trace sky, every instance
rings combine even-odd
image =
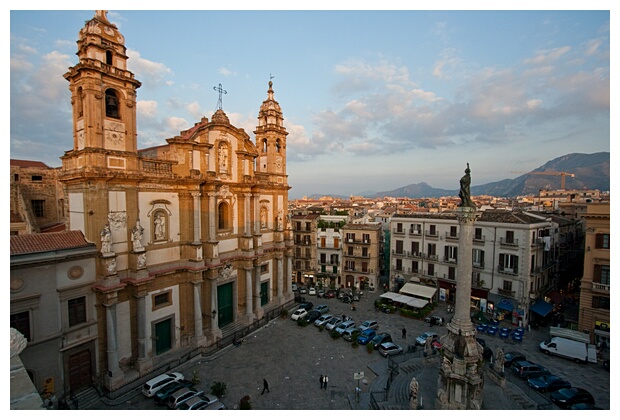
[[[174,3],[177,10],[123,10],[127,3],[105,2],[109,18],[126,38],[128,68],[142,84],[137,93],[138,147],[143,148],[166,144],[165,140],[192,126],[204,116],[210,119],[217,108],[218,94],[213,88],[223,85],[222,107],[233,125],[244,128],[253,140],[259,107],[266,98],[270,78],[287,128],[287,167],[291,199],[313,194],[349,196],[394,189],[423,181],[436,188],[455,189],[468,162],[474,186],[519,176],[565,154],[611,151],[610,72],[610,11],[614,6],[608,1],[573,2],[561,1],[564,10],[544,10],[549,1],[504,2],[510,10],[497,10],[495,2],[467,2],[467,10],[456,3],[436,1],[432,10],[402,10],[397,3],[383,2],[381,11],[364,0],[355,4],[362,10],[338,9],[338,2],[301,2],[291,5],[266,2],[261,10],[252,10],[242,2],[226,2],[226,10],[183,10],[183,2]],[[72,148],[70,93],[64,75],[76,62],[78,32],[101,6],[87,1],[53,6],[63,10],[50,10],[46,3],[4,12],[10,23],[10,158],[42,161],[53,167],[61,166],[60,156]]]

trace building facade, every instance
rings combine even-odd
[[[343,238],[342,227],[346,224],[347,216],[320,215],[317,228],[317,284],[320,283],[325,287],[336,288],[342,285],[342,274],[341,267]]]
[[[380,264],[381,260],[380,251],[382,246],[381,239],[381,223],[347,223],[343,228],[344,242],[342,246],[343,257],[342,258],[342,271],[343,287],[350,288],[365,289],[366,287],[377,288],[380,272]]]
[[[96,374],[98,361],[104,353],[100,352],[99,344],[98,314],[96,310],[96,294],[92,288],[96,282],[96,256],[98,252],[94,244],[87,242],[81,231],[66,231],[64,232],[11,236],[10,308],[11,318],[11,327],[19,331],[25,337],[27,344],[20,357],[37,390],[48,398],[52,396],[59,398],[65,393],[76,391],[91,384]]]
[[[604,342],[609,349],[610,341],[610,258],[610,203],[605,203],[588,204],[587,213],[583,216],[585,223],[585,253],[583,274],[580,287],[579,330],[589,334],[593,343],[598,344]]]
[[[317,229],[319,213],[305,213],[299,214],[295,214],[291,216],[291,224],[294,241],[294,281],[301,284],[314,285],[316,280],[317,264]]]
[[[78,63],[63,76],[69,83],[73,113],[73,146],[62,158],[62,168],[59,175],[67,200],[65,212],[69,229],[82,231],[87,240],[97,245],[95,290],[99,340],[97,351],[101,356],[94,371],[108,389],[115,389],[201,347],[209,346],[238,327],[249,324],[292,299],[292,244],[286,220],[289,188],[286,167],[287,132],[283,124],[283,114],[270,82],[265,99],[259,109],[254,142],[244,130],[233,126],[221,107],[209,119],[205,118],[160,146],[139,150],[137,143],[136,96],[140,83],[129,69],[124,37],[108,19],[105,11],[98,11],[78,33]]]
[[[523,212],[497,211],[489,210],[481,212],[481,216],[475,223],[473,240],[471,306],[473,311],[481,311],[490,315],[511,319],[513,323],[527,325],[531,317],[541,316],[530,312],[530,307],[536,302],[545,298],[545,293],[552,289],[557,273],[558,234],[557,225],[551,219]],[[391,220],[391,239],[390,290],[397,291],[409,282],[425,284],[436,288],[439,301],[454,304],[455,300],[458,259],[459,225],[455,214],[448,212],[434,214],[424,213],[405,215],[394,215]]]

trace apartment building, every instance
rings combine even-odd
[[[381,238],[381,223],[348,223],[343,227],[344,241],[342,250],[343,254],[342,261],[342,274],[344,287],[350,288],[354,287],[359,288],[363,288],[367,286],[371,288],[376,288],[378,284],[381,258],[380,259],[382,245]]]
[[[482,212],[475,225],[472,255],[472,288],[470,292],[472,310],[478,310],[509,319],[515,324],[527,325],[533,317],[545,318],[554,307],[547,302],[546,294],[553,289],[557,274],[557,257],[559,245],[558,225],[549,218],[529,213],[498,210],[488,210]],[[458,264],[459,225],[455,214],[449,212],[435,214],[423,213],[393,216],[391,222],[390,290],[397,291],[410,282],[425,284],[436,288],[438,301],[454,303],[455,299]]]
[[[314,284],[317,267],[317,226],[319,218],[319,213],[307,213],[303,212],[300,214],[296,214],[291,217],[291,225],[293,236],[293,245],[294,249],[293,258],[293,281],[302,284]]]
[[[343,239],[343,227],[346,223],[348,216],[320,215],[317,227],[317,271],[316,276],[318,285],[332,288],[336,288],[342,284],[342,272],[341,268]]]
[[[587,212],[583,217],[585,224],[585,251],[583,275],[581,280],[579,318],[579,330],[589,333],[593,343],[605,342],[608,349],[610,342],[610,277],[610,203],[598,203],[596,204],[588,204]]]

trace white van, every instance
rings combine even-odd
[[[567,358],[579,362],[588,362],[597,363],[596,350],[594,346],[589,344],[560,337],[554,337],[540,343],[540,350],[546,354],[551,354]]]
[[[173,372],[160,375],[150,380],[145,383],[142,389],[142,393],[147,397],[153,397],[157,392],[160,389],[164,386],[172,382],[182,380],[184,379],[184,375],[178,372]]]

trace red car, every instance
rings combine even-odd
[[[336,296],[336,291],[334,290],[328,290],[324,295],[325,298],[335,298]]]

